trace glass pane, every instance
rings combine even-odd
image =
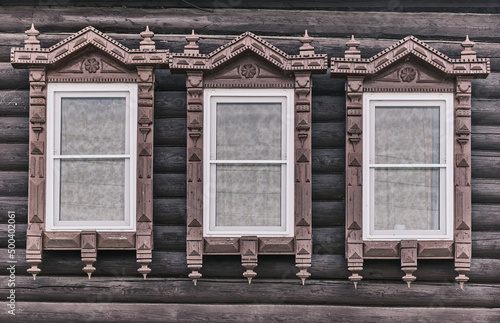
[[[281,165],[216,165],[217,176],[216,187],[216,226],[281,226]]]
[[[408,169],[398,168],[379,168],[371,170],[374,172],[374,218],[375,230],[437,230],[441,227],[439,225],[440,203],[440,168],[421,169],[413,168]]]
[[[440,163],[440,109],[438,106],[418,107],[377,107],[375,109],[375,163],[380,164],[393,164]]]
[[[61,98],[61,141],[60,154],[73,155],[126,154],[126,100],[123,96],[122,98]]]
[[[80,160],[78,161],[60,160],[60,221],[123,221],[125,217],[125,160]]]
[[[282,144],[282,108],[280,103],[272,103],[268,104],[260,103],[251,104],[243,103],[218,103],[216,111],[216,145],[217,159],[222,160],[281,160]]]

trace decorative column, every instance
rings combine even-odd
[[[470,167],[471,163],[471,143],[470,139],[471,131],[471,88],[472,76],[458,76],[456,80],[455,97],[455,142],[454,146],[455,162],[455,197],[454,201],[455,213],[455,270],[458,274],[456,280],[462,289],[465,282],[470,279],[465,275],[470,271],[471,253],[471,171]],[[476,52],[472,50],[474,43],[467,38],[461,45],[464,49],[461,53],[461,60],[476,60]]]
[[[29,139],[30,143],[29,154],[29,175],[28,192],[29,193],[27,243],[26,260],[32,266],[27,270],[36,280],[36,275],[42,271],[38,267],[42,260],[42,233],[45,228],[45,207],[46,185],[45,175],[46,163],[45,157],[46,139],[46,104],[47,88],[46,71],[45,67],[31,67],[29,70],[30,92],[30,126]],[[26,50],[35,50],[40,49],[40,42],[36,39],[39,34],[32,23],[31,28],[25,32],[28,36],[24,48]]]
[[[138,270],[145,279],[147,275],[151,270],[148,266],[152,260],[153,238],[153,152],[154,125],[153,123],[154,117],[154,70],[152,66],[137,66],[138,84],[138,120],[137,143],[137,214],[136,243],[137,261],[141,266]],[[155,51],[155,44],[152,40],[155,34],[146,27],[146,30],[140,33],[143,39],[140,43],[140,49],[146,51]]]
[[[203,72],[199,71],[188,71],[186,76],[187,98],[187,188],[187,264],[191,272],[189,276],[196,285],[198,279],[202,276],[199,272],[202,266],[203,260],[203,150]],[[191,54],[199,54],[197,42],[199,37],[193,33],[185,38],[190,42],[184,47],[184,53]]]
[[[312,247],[312,209],[311,200],[312,196],[311,169],[311,110],[312,84],[311,71],[306,72],[295,72],[295,139],[294,143],[296,152],[295,157],[295,232],[296,265],[299,270],[297,275],[301,280],[304,286],[305,280],[311,275],[307,269],[311,267]],[[299,48],[301,56],[309,56],[314,55],[314,48],[310,43],[314,40],[308,34],[306,29],[304,37],[299,40],[304,44]]]
[[[243,236],[240,240],[241,245],[240,247],[242,259],[242,265],[246,270],[243,275],[245,277],[248,279],[249,284],[251,284],[251,280],[258,274],[252,270],[257,266],[258,260],[258,240],[257,236]]]
[[[97,269],[92,265],[96,261],[97,253],[97,244],[96,231],[81,231],[81,249],[82,261],[87,265],[81,269],[88,274],[89,279],[91,278],[91,274]]]
[[[354,283],[355,288],[357,288],[357,283],[363,278],[359,274],[363,269],[363,248],[362,225],[362,116],[363,94],[363,76],[348,76],[346,84],[346,256],[348,265],[348,269],[351,273],[349,280]],[[361,59],[360,51],[356,49],[360,43],[352,37],[346,44],[349,48],[345,53],[345,59]]]
[[[410,283],[417,279],[412,273],[417,270],[417,240],[401,240],[400,245],[401,268],[405,275],[402,279],[406,282],[410,289]]]

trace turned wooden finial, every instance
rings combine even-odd
[[[154,36],[154,32],[153,32],[149,30],[149,26],[146,26],[146,30],[140,33],[140,35],[143,39],[140,43],[140,49],[143,50],[155,50],[155,43],[152,39]]]
[[[313,37],[309,37],[308,33],[306,28],[304,36],[300,38],[300,41],[304,44],[299,48],[300,52],[300,55],[313,55],[314,53],[314,48],[311,44],[312,40],[313,42]]]
[[[199,36],[195,34],[194,30],[192,30],[192,34],[187,36],[186,39],[189,43],[188,44],[184,46],[184,53],[194,54],[198,54],[199,52],[199,46],[197,45],[198,39],[199,41]]]
[[[472,48],[475,44],[475,43],[469,40],[469,36],[467,35],[465,41],[461,43],[461,45],[464,49],[461,53],[461,58],[464,59],[476,59],[476,52],[472,50]]]
[[[25,40],[25,48],[28,49],[39,49],[40,47],[40,42],[37,38],[37,37],[40,33],[39,31],[34,28],[34,25],[33,22],[30,29],[25,31],[25,32],[28,36],[28,38],[29,39]]]
[[[352,58],[356,59],[357,58],[361,58],[360,52],[357,48],[360,44],[360,42],[355,39],[354,35],[352,35],[350,40],[346,42],[346,46],[349,47],[345,52],[345,58]]]

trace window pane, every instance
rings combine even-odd
[[[263,104],[263,103],[250,104],[242,103],[218,103],[216,110],[216,151],[217,159],[222,160],[282,160],[282,108],[280,103]]]
[[[60,153],[67,155],[88,155],[111,154],[126,154],[126,98],[61,98],[61,142]]]
[[[438,106],[428,107],[377,107],[375,109],[375,163],[384,164],[440,163],[440,109]]]
[[[60,221],[123,221],[125,214],[125,160],[82,160],[76,161],[60,160]]]
[[[375,230],[439,230],[440,199],[440,168],[421,169],[385,168],[372,169],[374,173],[374,218]]]
[[[216,226],[281,226],[281,165],[216,165],[217,176],[216,185]]]

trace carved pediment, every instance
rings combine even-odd
[[[347,44],[350,48],[346,53],[345,58],[332,58],[331,63],[331,76],[359,75],[370,75],[384,73],[386,69],[390,68],[409,58],[413,60],[418,60],[422,66],[424,66],[433,73],[441,73],[449,76],[464,75],[473,75],[476,77],[486,77],[490,71],[489,59],[477,58],[474,51],[470,50],[474,44],[467,39],[462,45],[465,49],[462,53],[462,59],[452,59],[413,36],[409,36],[368,59],[361,58],[360,51],[356,49],[360,43],[353,38]],[[413,74],[408,71],[407,77],[411,79]]]
[[[39,32],[32,26],[31,30],[27,32],[30,38],[25,41],[25,47],[17,48],[12,48],[11,63],[16,67],[24,67],[40,65],[51,66],[62,64],[66,61],[70,60],[91,48],[107,55],[111,61],[117,62],[127,65],[131,65],[144,64],[158,66],[167,66],[169,61],[169,50],[156,50],[152,38],[154,34],[147,30],[140,35],[145,39],[141,43],[140,49],[130,49],[124,46],[117,41],[94,28],[90,26],[83,29],[69,37],[48,48],[41,48],[40,43],[37,39]],[[79,71],[78,66],[74,66],[74,71]]]
[[[438,70],[428,68],[417,59],[409,55],[378,73],[364,81],[364,91],[417,91],[453,91],[453,83],[452,79],[446,77],[446,74]]]
[[[293,87],[293,76],[289,74],[285,73],[274,65],[255,55],[248,52],[228,62],[223,66],[205,77],[204,84],[207,87],[237,87],[241,86],[250,87]]]

